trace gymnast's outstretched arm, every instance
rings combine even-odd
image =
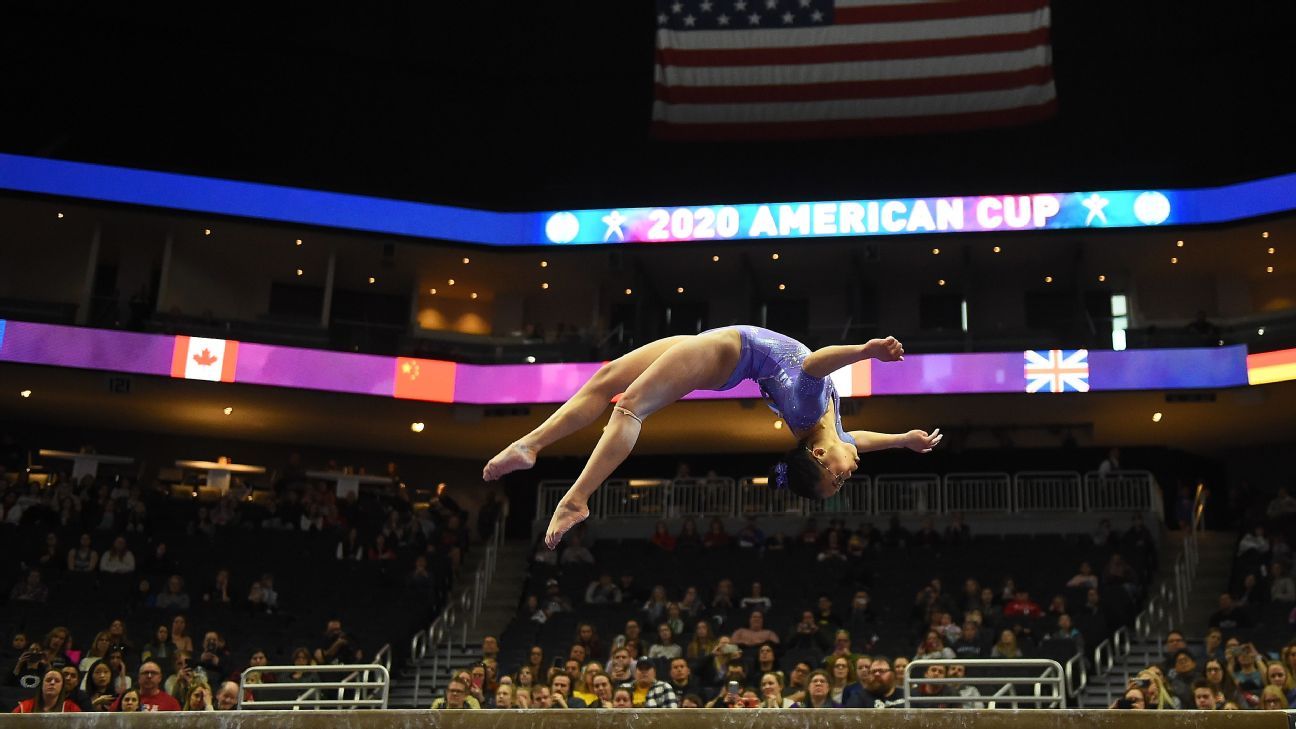
[[[928,453],[941,442],[943,436],[938,428],[930,433],[920,430],[912,430],[903,434],[888,434],[865,431],[850,431],[849,435],[854,439],[858,451],[862,453],[895,448],[906,448],[922,453]]]
[[[807,356],[802,366],[804,372],[814,377],[822,378],[841,368],[857,362],[872,358],[881,361],[903,361],[904,352],[903,345],[892,336],[885,339],[874,339],[862,345],[835,345],[822,348],[813,352]]]

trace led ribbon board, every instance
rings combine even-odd
[[[30,157],[0,154],[0,188],[21,192],[376,233],[497,246],[522,246],[690,242],[1075,229],[1132,228],[1218,223],[1296,210],[1296,174],[1213,188],[1170,190],[1087,191],[1058,193],[720,205],[506,213]]]
[[[215,382],[251,384],[448,403],[489,404],[562,403],[601,367],[599,362],[498,365],[474,365],[424,359],[356,354],[183,336],[134,333],[0,320],[0,361],[121,372]],[[1296,350],[1247,356],[1244,345],[1226,347],[1113,351],[1063,350],[1032,350],[1024,352],[908,355],[904,363],[861,362],[833,373],[832,378],[841,396],[995,393],[1057,394],[1105,391],[1228,388],[1296,378]],[[760,398],[759,388],[748,380],[726,392],[694,391],[686,399]]]

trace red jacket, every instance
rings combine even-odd
[[[1043,613],[1038,604],[1030,600],[1020,601],[1012,600],[1005,604],[1002,611],[1004,616],[1023,616],[1029,618],[1037,618],[1042,617]]]
[[[176,699],[163,691],[159,692],[150,696],[139,695],[141,703],[139,711],[146,712],[169,711],[180,711],[181,707]],[[109,710],[117,713],[121,708],[119,696],[113,703]]]
[[[35,698],[29,698],[19,702],[17,706],[13,709],[11,713],[34,713],[35,703]],[[74,712],[79,713],[80,709],[71,699],[65,699],[61,712]]]

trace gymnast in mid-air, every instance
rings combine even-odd
[[[789,337],[760,327],[741,325],[710,330],[696,335],[673,336],[652,342],[606,364],[544,423],[494,456],[483,469],[483,480],[494,481],[511,472],[532,467],[541,449],[595,421],[618,393],[622,393],[583,471],[558,504],[544,537],[547,548],[554,549],[569,530],[589,516],[589,498],[631,453],[647,417],[695,390],[729,390],[747,378],[755,381],[770,404],[787,425],[798,442],[774,468],[773,484],[806,498],[826,499],[837,493],[859,464],[859,453],[903,447],[922,453],[930,452],[943,438],[938,430],[888,434],[842,430],[838,395],[829,375],[840,368],[868,359],[886,362],[903,361],[904,347],[893,337],[872,340],[862,345],[833,345],[811,352],[805,345]]]

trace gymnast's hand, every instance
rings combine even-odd
[[[869,357],[883,362],[904,361],[904,347],[895,337],[890,336],[884,339],[874,339],[865,344],[865,351]]]
[[[905,436],[904,446],[916,452],[923,453],[930,453],[941,441],[943,437],[938,427],[929,434],[925,431],[919,430],[911,430]]]

